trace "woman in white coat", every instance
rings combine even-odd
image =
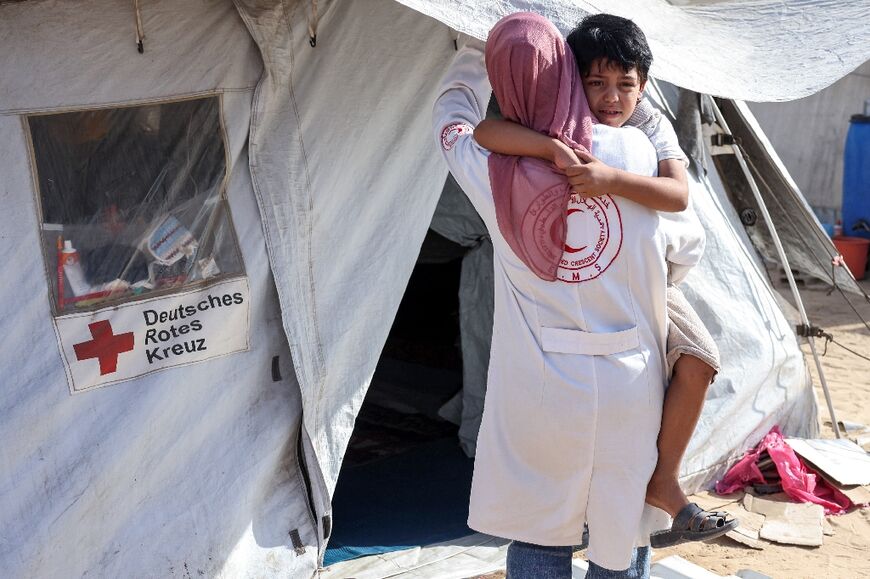
[[[434,109],[435,136],[453,174],[487,225],[494,245],[495,312],[487,394],[479,437],[470,505],[469,526],[478,531],[537,546],[566,548],[580,543],[584,522],[590,527],[589,559],[602,573],[648,566],[648,550],[632,560],[634,544],[648,540],[650,526],[641,526],[646,486],[657,460],[656,444],[665,385],[666,289],[669,263],[682,273],[698,261],[703,250],[703,232],[691,213],[660,214],[623,198],[572,196],[565,178],[551,165],[532,159],[498,159],[473,141],[473,128],[483,119],[490,92],[481,45],[473,41],[460,50],[446,75]],[[490,35],[502,34],[504,72],[494,90],[500,105],[549,123],[550,134],[573,146],[584,146],[606,164],[643,175],[655,175],[657,158],[649,139],[637,129],[593,125],[581,116],[589,112],[574,62],[557,30],[544,18],[524,15],[503,20]],[[539,270],[540,238],[564,238],[564,252],[548,282]]]

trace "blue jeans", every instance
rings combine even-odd
[[[509,545],[507,553],[507,579],[572,579],[572,547],[567,546],[550,547],[515,541]],[[650,547],[639,547],[634,550],[630,567],[621,571],[612,571],[599,566],[590,561],[586,579],[648,579],[650,571]]]

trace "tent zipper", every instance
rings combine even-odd
[[[300,426],[297,432],[296,442],[297,460],[297,469],[301,475],[302,482],[309,517],[309,521],[315,533],[318,551],[320,550],[321,539],[317,522],[317,513],[314,507],[314,503],[311,482],[307,464],[305,457],[302,439],[302,431],[304,422],[300,421]]]
[[[139,0],[133,0],[135,16],[136,38],[137,49],[140,54],[144,54],[144,28],[142,24],[141,13],[140,11]]]

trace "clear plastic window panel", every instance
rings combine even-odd
[[[95,309],[127,300],[153,296],[243,273],[243,266],[224,193],[228,173],[218,96],[169,103],[31,116],[27,118],[32,141],[43,231],[43,245],[56,314]]]

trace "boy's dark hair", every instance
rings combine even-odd
[[[646,82],[653,59],[652,54],[643,32],[634,22],[628,19],[609,14],[598,14],[585,17],[567,37],[567,42],[573,52],[582,76],[588,76],[592,61],[602,58],[615,65],[620,65],[626,72],[636,67],[640,82]]]

